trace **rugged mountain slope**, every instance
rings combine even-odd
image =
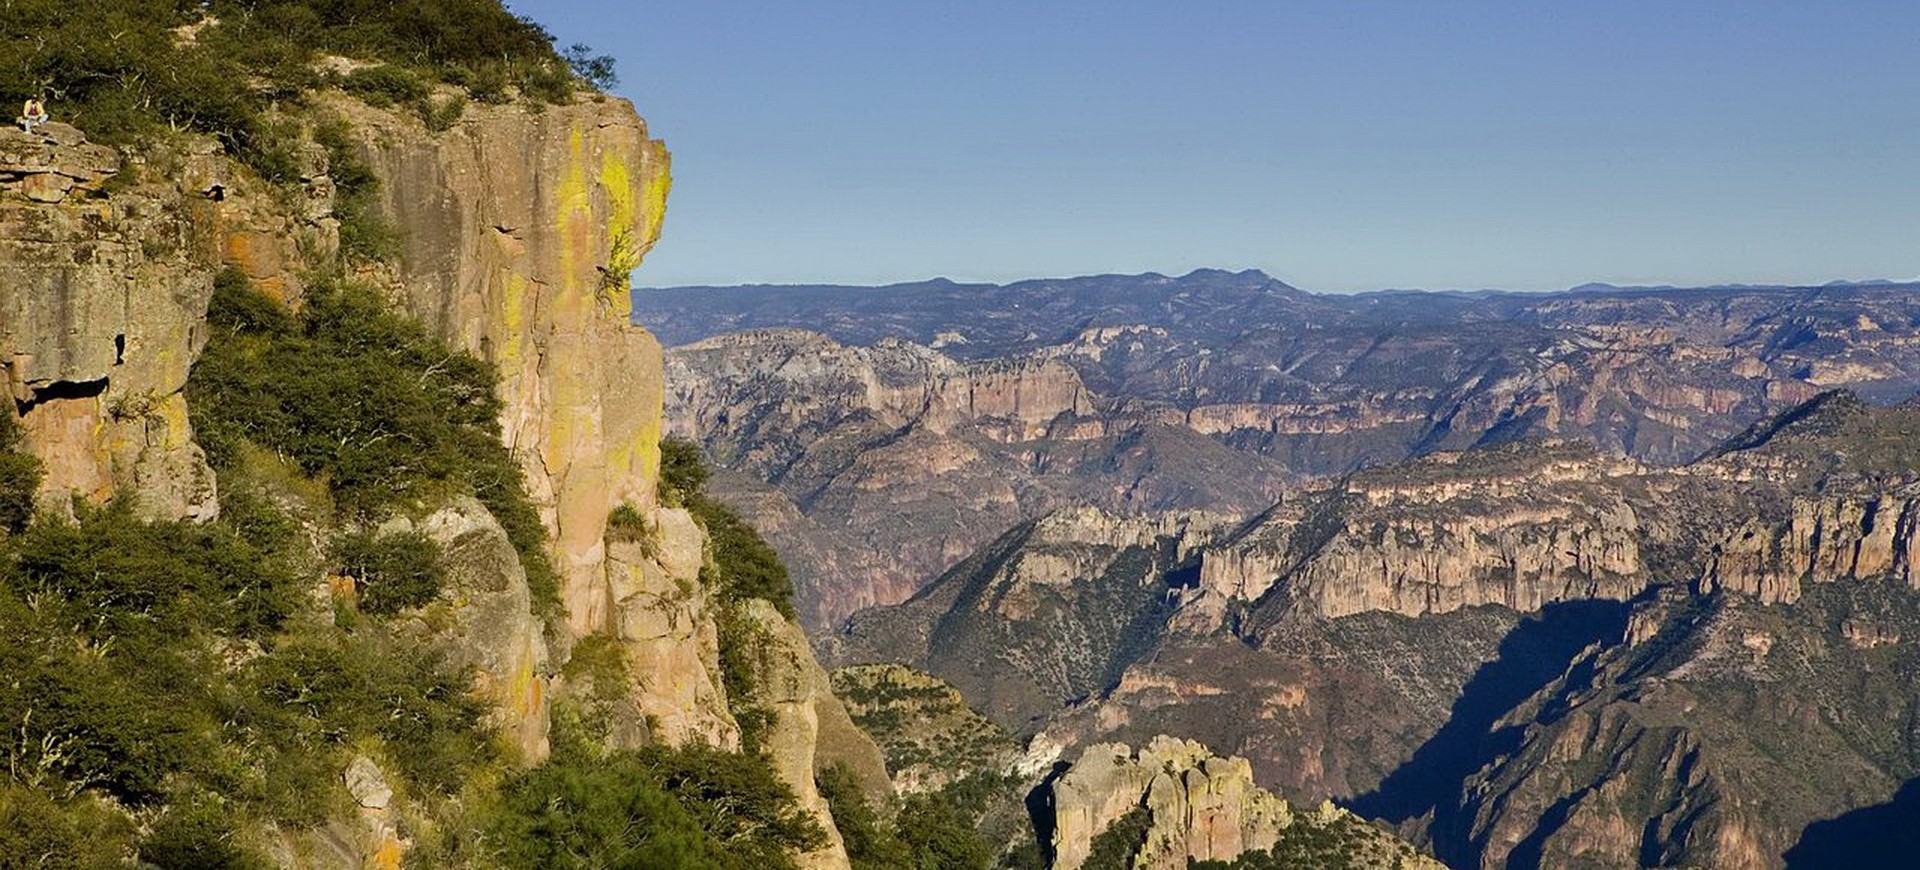
[[[1909,584],[1877,579],[1820,584],[1794,604],[1767,605],[1738,593],[1695,599],[1676,591],[1643,604],[1617,645],[1581,656],[1563,679],[1522,704],[1495,727],[1516,741],[1512,753],[1491,759],[1460,786],[1457,797],[1438,808],[1432,830],[1435,847],[1458,863],[1508,867],[1643,866],[1777,867],[1812,824],[1890,800],[1902,784],[1920,774],[1920,746],[1914,731],[1920,653],[1910,641],[1920,624],[1920,596]]]
[[[807,516],[822,534],[775,538],[797,565],[812,625],[826,629],[860,606],[898,602],[1018,519],[1081,503],[1126,512],[1147,509],[1258,510],[1280,480],[1322,477],[1435,451],[1528,438],[1577,439],[1660,466],[1689,461],[1758,418],[1840,385],[1884,401],[1911,395],[1920,379],[1920,288],[1899,286],[1682,290],[1583,290],[1551,295],[1382,293],[1345,297],[1303,293],[1261,274],[1200,271],[1183,277],[1108,276],[996,286],[936,282],[885,288],[706,288],[638,293],[637,309],[667,325],[671,428],[698,436],[721,464],[777,489],[784,501],[748,482],[729,488],[729,499],[760,518]]]
[[[1193,549],[1226,526],[1224,518],[1203,514],[1173,514],[1123,519],[1089,508],[1062,510],[1014,528],[904,604],[863,612],[833,637],[820,640],[836,662],[900,661],[924,668],[953,683],[989,717],[1016,732],[1031,733],[1049,713],[1109,686],[1127,666],[1151,649],[1177,602],[1165,579],[1186,564]]]
[[[835,655],[914,661],[953,681],[1011,729],[1038,733],[1032,751],[1044,756],[1107,740],[1179,734],[1249,758],[1260,781],[1296,798],[1331,794],[1431,842],[1443,858],[1462,866],[1680,865],[1776,867],[1812,822],[1888,801],[1913,773],[1908,612],[1920,598],[1914,488],[1920,481],[1920,407],[1873,408],[1846,393],[1831,393],[1761,423],[1694,464],[1663,470],[1571,443],[1525,444],[1438,455],[1354,474],[1330,488],[1299,493],[1245,524],[1168,540],[1148,571],[1121,574],[1104,568],[1129,520],[1061,514],[1049,536],[1009,535],[904,604],[855,615],[832,648]],[[1054,690],[1055,712],[1041,710],[1044,662],[1070,660],[1083,649],[1116,649],[1088,700]],[[1071,626],[1111,625],[1103,646],[1082,644]],[[1033,597],[1028,587],[1046,589],[1045,608],[1006,606]],[[1027,562],[1066,568],[1041,584]],[[994,639],[966,652],[965,637]]]
[[[1269,503],[1279,491],[1282,469],[1154,416],[1111,412],[1111,403],[1087,390],[1072,368],[1054,361],[1022,360],[967,364],[920,345],[889,341],[870,348],[842,346],[817,334],[790,330],[734,335],[677,349],[669,357],[669,432],[699,439],[720,464],[737,473],[720,477],[723,497],[755,519],[795,567],[801,605],[812,626],[824,631],[860,607],[901,602],[931,577],[1006,530],[1010,523],[1059,507],[1089,505],[1120,511],[1191,509],[1250,511]]]

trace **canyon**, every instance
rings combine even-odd
[[[824,631],[862,607],[897,603],[1012,525],[1059,507],[1086,505],[1122,512],[1194,509],[1246,514],[1264,510],[1287,488],[1429,453],[1530,438],[1572,439],[1660,467],[1691,461],[1755,421],[1837,387],[1882,402],[1906,399],[1920,378],[1920,285],[1674,290],[1591,288],[1556,294],[1380,293],[1340,296],[1305,293],[1257,272],[1202,271],[1183,276],[1106,276],[986,286],[934,282],[878,288],[812,287],[690,288],[636,292],[635,305],[668,342],[667,430],[699,441],[728,475],[730,498],[768,526],[796,571],[809,627]]]
[[[1888,816],[1920,769],[1910,727],[1917,541],[1920,288],[1907,285],[1696,289],[1587,287],[1556,294],[1305,294],[1258,273],[1203,271],[1184,276],[1104,276],[992,286],[932,282],[883,288],[694,288],[636,293],[668,337],[668,431],[697,440],[722,468],[722,496],[775,529],[769,538],[793,563],[819,655],[831,664],[903,663],[936,675],[1027,748],[1023,768],[1042,771],[1106,744],[1144,746],[1168,734],[1246,760],[1254,783],[1302,806],[1328,797],[1361,816],[1385,822],[1453,867],[1642,866],[1793,867],[1846,849],[1830,835]],[[1115,440],[1188,445],[1135,463],[1109,455]],[[1014,373],[982,394],[984,374]]]

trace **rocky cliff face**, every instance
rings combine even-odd
[[[363,111],[352,114],[364,148],[384,181],[385,205],[395,224],[407,228],[398,274],[410,309],[449,340],[500,369],[504,436],[527,475],[529,490],[549,527],[568,625],[575,635],[610,634],[621,640],[631,674],[630,701],[649,726],[648,739],[739,748],[741,735],[720,677],[714,603],[702,582],[704,535],[686,511],[657,503],[664,375],[660,345],[632,320],[626,277],[658,239],[669,182],[667,153],[624,100],[594,99],[531,114],[515,108],[480,109],[446,134],[423,138],[411,120]],[[853,731],[798,629],[769,608],[749,614],[773,641],[756,682],[763,697],[740,700],[767,708],[773,721],[765,745],[777,771],[830,834],[826,846],[800,858],[810,868],[846,867],[848,857],[813,779],[822,727]],[[610,542],[607,518],[621,504],[643,512],[651,540]],[[879,757],[871,742],[848,738],[840,752]]]
[[[476,500],[460,498],[393,521],[391,531],[418,530],[445,551],[449,590],[413,627],[438,636],[460,666],[471,666],[495,724],[527,764],[545,757],[553,698],[568,691],[560,667],[577,641],[590,635],[613,636],[633,678],[622,690],[626,720],[607,737],[615,744],[703,742],[738,749],[742,736],[729,704],[749,700],[769,710],[773,765],[830,833],[834,823],[814,784],[815,763],[852,759],[884,780],[878,749],[852,725],[796,627],[770,610],[757,615],[778,650],[758,675],[767,697],[730,700],[720,677],[713,591],[704,585],[705,535],[687,511],[657,502],[664,366],[658,342],[630,320],[626,278],[658,236],[668,184],[666,153],[625,101],[596,98],[534,112],[511,106],[475,107],[449,132],[431,134],[415,119],[330,93],[313,96],[320,109],[346,118],[383,186],[385,213],[405,239],[395,264],[361,269],[446,341],[498,367],[503,429],[547,528],[562,583],[563,625],[537,615],[525,572],[499,523]],[[74,494],[97,502],[125,493],[156,517],[212,518],[219,510],[213,477],[195,443],[181,390],[207,334],[206,312],[216,270],[229,265],[290,306],[300,304],[304,270],[338,245],[338,223],[323,150],[309,147],[297,193],[274,192],[205,143],[129,154],[88,144],[72,129],[55,125],[34,136],[0,130],[0,341],[27,445],[49,468],[41,500],[59,508]],[[341,860],[398,861],[404,845],[383,802],[374,833],[323,852]],[[646,540],[608,540],[608,515],[625,504],[644,518]],[[808,867],[846,867],[846,852],[832,832],[826,847],[803,858]],[[296,837],[289,855],[314,845]]]
[[[1307,831],[1334,831],[1347,867],[1440,868],[1439,864],[1387,833],[1328,803],[1309,811],[1296,811],[1286,801],[1255,785],[1247,760],[1216,757],[1202,744],[1161,736],[1136,751],[1124,744],[1099,744],[1087,747],[1078,760],[1054,779],[1050,789],[1052,866],[1058,870],[1076,870],[1088,861],[1098,838],[1137,811],[1144,812],[1145,827],[1126,844],[1126,866],[1143,870],[1183,870],[1192,861],[1231,861],[1249,853],[1268,853],[1284,860],[1290,857],[1291,841]]]
[[[1491,603],[1529,613],[1555,601],[1598,598],[1625,600],[1649,583],[1642,546],[1671,536],[1658,513],[1634,497],[1647,470],[1631,460],[1607,457],[1579,444],[1529,445],[1468,453],[1440,453],[1414,462],[1353,475],[1331,490],[1307,495],[1269,511],[1201,558],[1200,587],[1216,601],[1255,601],[1284,578],[1286,593],[1328,619],[1376,610],[1418,616]]]
[[[221,176],[222,161],[205,152],[168,156],[182,164],[173,177],[153,178],[159,172],[112,149],[89,144],[72,128],[54,123],[31,136],[11,127],[0,131],[0,294],[0,338],[11,394],[27,435],[26,444],[47,469],[40,501],[59,510],[73,494],[97,503],[122,492],[134,495],[152,516],[209,518],[219,510],[212,474],[193,438],[182,389],[205,334],[201,327],[220,255],[215,227],[246,213],[248,196],[210,202],[201,186]],[[106,195],[109,181],[121,185],[115,195]]]
[[[611,626],[604,527],[609,511],[622,502],[650,508],[657,478],[662,388],[660,346],[644,329],[632,324],[624,281],[659,237],[669,182],[668,154],[625,101],[603,98],[531,113],[514,107],[477,109],[444,135],[426,136],[414,121],[344,104],[383,183],[385,206],[394,223],[405,229],[399,274],[409,308],[453,344],[495,364],[501,373],[504,434],[526,471],[530,490],[551,528],[570,620],[578,632]]]
[[[963,363],[929,347],[894,340],[869,347],[848,347],[811,332],[779,330],[726,336],[673,350],[668,356],[669,432],[700,439],[720,464],[736,473],[721,477],[721,495],[762,527],[794,568],[803,618],[816,631],[829,630],[858,608],[904,601],[924,583],[1006,530],[1009,523],[1060,507],[1087,505],[1127,511],[1186,509],[1249,511],[1269,503],[1279,489],[1279,470],[1156,417],[1113,411],[1063,363],[1038,357]]]

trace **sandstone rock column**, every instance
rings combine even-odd
[[[604,537],[607,515],[623,501],[648,509],[654,501],[663,392],[661,346],[647,331],[631,324],[628,275],[658,238],[669,182],[667,151],[624,100],[600,97],[536,112],[518,106],[475,108],[453,130],[431,136],[412,119],[342,102],[382,178],[387,211],[405,232],[400,273],[411,312],[451,342],[495,364],[501,373],[504,436],[526,470],[528,487],[548,526],[570,622],[578,633],[610,628]]]

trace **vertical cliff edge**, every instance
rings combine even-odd
[[[381,524],[378,534],[421,534],[445,552],[441,597],[410,624],[431,628],[473,678],[496,731],[525,768],[549,755],[556,700],[590,689],[615,698],[599,739],[610,749],[703,744],[731,752],[753,740],[825,835],[796,862],[808,868],[845,868],[849,861],[814,773],[836,760],[881,770],[878,749],[852,725],[794,622],[770,606],[741,609],[760,646],[750,691],[729,690],[721,661],[721,602],[712,584],[715,556],[705,528],[683,504],[660,498],[663,365],[660,343],[630,319],[629,275],[659,237],[670,180],[668,153],[627,101],[596,94],[556,104],[473,105],[447,130],[431,131],[413,114],[372,106],[336,90],[308,95],[307,114],[346,121],[348,152],[378,178],[377,212],[397,231],[394,255],[349,266],[353,279],[381,287],[392,304],[447,344],[496,368],[501,431],[546,533],[560,606],[544,612],[499,518],[473,498],[438,497]],[[296,184],[268,184],[200,138],[123,151],[89,143],[77,130],[57,124],[35,135],[0,130],[0,351],[25,448],[46,469],[36,501],[56,516],[124,500],[155,521],[210,521],[221,514],[219,485],[196,438],[185,394],[190,371],[208,341],[216,275],[226,268],[296,312],[318,266],[338,262],[344,210],[335,183],[341,152],[304,142]],[[310,832],[270,833],[268,851],[285,866],[395,866],[412,846],[425,805],[388,785],[377,761],[360,755],[341,776],[361,815]],[[588,641],[618,651],[623,684],[614,691],[569,677],[572,652]],[[343,580],[315,575],[310,579],[321,601]],[[616,514],[636,519],[641,533],[609,531]],[[747,704],[757,713],[749,736],[733,711]],[[322,551],[333,531],[309,528]]]

